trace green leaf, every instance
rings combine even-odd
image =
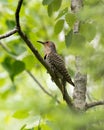
[[[78,52],[84,48],[86,42],[84,36],[80,34],[74,34],[72,38],[72,44],[70,45],[74,46],[72,47],[76,49],[76,52]],[[83,54],[83,51],[82,52]]]
[[[5,89],[1,94],[1,98],[4,99],[5,99],[10,95],[15,92],[16,92],[16,88],[15,84],[11,84],[13,85],[7,86],[9,87]]]
[[[12,44],[11,47],[12,45],[12,50],[14,54],[18,55],[23,54],[26,50],[26,49],[22,44],[18,44],[17,40],[12,41],[16,44]],[[21,41],[20,40],[20,42],[21,42]]]
[[[33,55],[29,55],[25,57],[24,57],[23,61],[25,64],[25,68],[28,70],[30,70],[34,67],[35,63],[35,59]]]
[[[71,31],[73,30],[69,31],[67,35],[65,35],[65,42],[67,47],[69,47],[72,42],[73,31]]]
[[[25,64],[21,61],[17,60],[13,62],[12,67],[13,74],[14,76],[20,73],[25,69]]]
[[[43,5],[47,5],[51,4],[54,0],[43,0],[42,3]]]
[[[60,8],[62,1],[63,0],[54,0],[53,3],[53,7],[55,12],[56,11]]]
[[[7,3],[9,1],[7,0],[0,0],[0,3],[3,4]]]
[[[53,12],[58,10],[60,8],[62,1],[63,0],[54,0],[53,2],[52,0],[50,4],[48,4],[47,12],[48,10],[48,16],[52,16],[52,14]]]
[[[20,130],[26,130],[25,127],[26,129],[26,124],[24,124],[21,128]]]
[[[6,25],[7,25],[9,29],[13,29],[15,25],[15,21],[11,20],[6,20]]]
[[[6,72],[7,70],[9,74],[12,75],[12,63],[15,61],[10,57],[6,57],[2,63],[2,65],[6,70]]]
[[[51,17],[53,12],[53,4],[49,4],[51,5],[48,5],[47,12],[48,10],[48,16]]]
[[[18,110],[20,111],[16,111],[13,115],[13,117],[17,118],[18,119],[23,119],[28,117],[29,115],[28,111],[26,110]]]
[[[57,21],[54,28],[55,33],[57,34],[61,32],[63,28],[64,22],[64,20],[62,19],[58,21]]]
[[[6,70],[6,72],[7,70],[12,80],[15,78],[13,77],[20,73],[25,69],[25,64],[21,61],[12,59],[11,57],[6,57],[2,63],[3,66]]]
[[[74,24],[76,20],[76,16],[72,13],[67,13],[65,17],[65,19],[67,23],[69,26],[69,27],[73,28]]]
[[[67,7],[60,12],[59,13],[56,19],[60,18],[61,17],[67,13],[68,12],[68,8]]]
[[[89,23],[83,23],[85,24],[80,24],[80,32],[86,39],[86,40],[90,41],[93,40],[93,39],[96,34],[96,30],[94,25]],[[89,33],[89,31],[90,31],[90,32]]]

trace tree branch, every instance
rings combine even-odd
[[[56,97],[51,94],[45,89],[44,88],[40,83],[30,71],[26,71],[30,76],[38,85],[43,91],[45,93],[49,96],[57,101],[57,103],[61,103],[60,102],[57,98],[56,100]]]
[[[40,62],[47,70],[51,76],[53,80],[57,86],[60,90],[62,94],[63,94],[62,85],[59,80],[50,68],[47,63],[46,63],[38,52],[33,45],[26,35],[20,30],[19,29],[19,33],[21,37],[25,42],[30,49],[33,53],[35,56]],[[66,91],[65,95],[63,95],[65,102],[66,100],[67,105],[71,107],[72,107],[72,102],[70,97],[68,93],[67,92],[66,90],[65,93]]]
[[[39,82],[33,75],[30,71],[26,70],[26,71],[29,75],[39,86],[46,94],[57,101],[57,103],[61,103],[60,102],[56,97],[51,94],[46,90],[45,89]],[[1,41],[0,43],[1,47],[9,54],[12,55],[13,60],[14,59],[16,59],[16,55],[11,53],[11,51],[9,50],[10,49],[6,47],[6,45],[5,47]]]
[[[43,59],[36,49],[35,48],[31,42],[23,31],[21,29],[20,22],[19,18],[20,19],[19,15],[23,1],[24,0],[19,0],[18,3],[15,14],[16,27],[12,30],[7,33],[0,36],[0,39],[2,39],[10,36],[16,33],[17,31],[21,37],[33,53],[35,56],[40,62],[47,70],[51,76],[57,86],[60,90],[63,95],[62,89],[63,88],[61,83],[47,64]],[[64,99],[69,107],[73,107],[73,105],[75,106],[76,102],[75,104],[76,100],[78,104],[77,105],[79,104],[79,106],[76,107],[83,109],[85,105],[85,108],[86,110],[95,106],[100,105],[104,105],[104,101],[101,101],[89,103],[88,104],[86,103],[85,102],[86,83],[86,77],[83,79],[82,77],[82,79],[78,78],[79,81],[77,83],[77,79],[75,82],[76,82],[75,85],[75,90],[76,88],[75,93],[76,93],[73,98],[74,98],[74,104],[72,102],[70,97],[65,87],[65,94],[64,96],[63,94]],[[72,10],[74,13],[78,11],[81,6],[82,8],[82,0],[71,0],[71,6]],[[54,98],[56,98],[44,89],[44,88],[36,79],[31,73],[32,72],[28,72],[28,73],[33,79],[40,87],[44,92],[50,96],[50,97]],[[75,22],[77,23],[75,23],[77,27],[74,27],[73,32],[78,32],[79,24],[79,23]],[[77,86],[79,86],[78,83],[79,82],[83,80],[81,79],[85,80],[84,81],[80,87]],[[79,102],[82,98],[83,96],[83,98],[82,102]],[[80,108],[80,104],[80,103],[83,104]],[[4,46],[2,46],[5,50],[6,50]],[[82,90],[83,90],[83,92],[79,91]],[[6,51],[10,53],[8,50]],[[1,41],[0,44],[2,44]],[[80,94],[81,92],[82,94],[82,95]],[[59,102],[58,99],[57,102]],[[78,75],[77,77],[79,77]],[[84,85],[84,89],[83,87]],[[78,96],[79,95],[81,96]]]
[[[100,105],[104,105],[104,100],[100,101],[98,101],[89,103],[87,104],[86,102],[86,110],[88,110],[90,108]]]
[[[8,53],[10,53],[10,51],[7,47],[6,48],[4,44],[3,46],[3,44],[0,40],[0,46]]]
[[[75,13],[79,11],[79,10],[83,5],[83,0],[71,0],[71,10]]]
[[[23,0],[19,0],[18,3],[15,14],[16,24],[17,28],[20,29],[19,14],[20,10],[23,2]]]
[[[73,105],[70,97],[66,89],[64,94],[63,96],[63,91],[62,87],[63,88],[61,83],[60,81],[53,72],[47,64],[43,59],[40,54],[39,54],[37,50],[33,45],[26,35],[27,34],[23,33],[22,29],[21,31],[20,20],[18,19],[20,19],[19,15],[23,1],[24,0],[19,0],[18,3],[15,14],[16,28],[15,28],[11,31],[6,34],[2,35],[1,34],[1,39],[8,37],[12,35],[17,32],[18,32],[21,37],[33,53],[35,56],[40,62],[47,70],[51,76],[53,80],[57,86],[60,90],[62,94],[64,99],[69,107],[72,107]]]
[[[12,53],[9,48],[0,41],[0,46],[10,55],[13,59],[17,59],[17,56]]]
[[[47,70],[56,84],[60,90],[62,94],[63,94],[62,90],[63,92],[62,87],[63,89],[62,85],[59,80],[50,68],[47,64],[43,59],[36,49],[35,48],[31,42],[26,35],[26,34],[23,33],[21,29],[19,19],[19,15],[23,0],[19,0],[15,15],[16,23],[18,30],[18,32],[21,37],[25,42],[27,45],[31,50],[35,56],[40,62]],[[66,102],[68,106],[72,107],[72,104],[71,99],[68,94],[66,90],[65,96],[63,95],[65,101],[66,101]]]
[[[14,34],[18,31],[17,28],[14,28],[14,29],[6,33],[7,34],[0,35],[0,39],[3,39],[10,36]]]

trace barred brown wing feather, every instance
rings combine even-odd
[[[71,79],[69,74],[68,73],[67,68],[66,70],[65,64],[62,58],[56,53],[50,53],[49,57],[49,61],[51,65],[55,67],[58,72],[65,78],[65,80],[74,86],[74,84]]]

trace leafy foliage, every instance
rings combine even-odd
[[[61,32],[63,28],[64,24],[64,20],[60,19],[62,20],[57,21],[57,22],[55,26],[55,33],[57,34]]]
[[[7,57],[6,57],[3,62],[2,64],[3,66],[8,72],[12,80],[14,80],[14,76],[15,76],[20,73],[25,69],[25,65],[22,61],[16,60],[11,59],[13,58]]]
[[[70,45],[72,41],[73,30],[72,32],[72,30],[70,31],[69,32],[65,37],[65,42],[67,47],[70,46]]]
[[[60,18],[61,17],[67,13],[68,12],[68,8],[66,6],[66,8],[60,11],[56,19]]]
[[[16,34],[1,41],[5,46],[0,45],[0,110],[0,129],[3,130],[13,129],[18,130],[36,130],[34,129],[43,130],[65,130],[69,129],[76,130],[82,129],[91,130],[104,130],[104,119],[103,115],[104,111],[102,107],[97,107],[88,111],[85,113],[76,113],[69,110],[64,102],[60,93],[57,89],[55,85],[51,81],[49,76],[46,71],[42,66],[36,59],[31,52],[17,34]],[[64,1],[60,0],[43,0],[42,2],[33,0],[30,2],[27,0],[25,0],[20,14],[20,17],[22,29],[27,35],[42,56],[44,55],[42,46],[35,41],[40,40],[50,40],[55,42],[57,47],[58,52],[66,59],[66,65],[75,73],[75,62],[73,57],[77,55],[82,56],[82,65],[84,66],[84,70],[88,76],[87,90],[88,88],[88,96],[87,101],[94,100],[104,99],[104,86],[103,88],[104,80],[104,36],[104,1],[94,0],[89,1],[87,0],[84,1],[84,6],[76,15],[71,12],[69,0]],[[8,0],[0,0],[0,34],[3,34],[8,31],[15,27],[15,23],[14,16],[18,1]],[[25,70],[31,71],[33,74],[44,87],[47,90],[53,95],[61,101],[61,104],[57,104],[54,99],[52,99],[42,91]],[[79,34],[73,35],[72,30],[76,20],[80,20]],[[67,89],[70,90],[69,86],[67,84]]]
[[[74,25],[76,21],[76,18],[74,14],[72,13],[67,13],[65,17],[65,19],[67,23],[69,26],[69,27],[73,28]]]
[[[60,8],[62,1],[63,0],[43,0],[43,5],[48,5],[48,15],[51,16],[52,16],[53,12],[58,10]]]
[[[43,0],[42,4],[44,5],[48,5],[52,3],[54,0]]]

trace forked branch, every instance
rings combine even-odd
[[[86,104],[86,110],[88,110],[90,108],[101,105],[104,105],[104,100],[100,101],[93,102]]]
[[[0,35],[0,39],[3,39],[8,37],[14,34],[18,31],[17,28],[14,28],[14,29],[2,35]]]
[[[62,85],[59,80],[47,64],[43,59],[37,50],[33,45],[26,35],[22,30],[20,24],[20,19],[19,21],[20,17],[19,15],[20,13],[21,8],[23,1],[24,0],[19,0],[18,3],[15,14],[16,27],[16,31],[18,32],[20,36],[24,41],[33,53],[35,56],[40,62],[47,70],[51,76],[53,80],[57,86],[60,90],[62,94],[64,94],[62,92],[62,87],[63,89]],[[65,93],[66,91],[65,95],[63,95],[65,102],[66,100],[67,105],[70,107],[72,107],[72,102],[70,97],[68,93],[67,92],[66,90]],[[3,34],[1,39],[5,37],[5,38],[8,37],[4,35],[3,37]],[[13,35],[13,33],[9,33],[12,35]]]

